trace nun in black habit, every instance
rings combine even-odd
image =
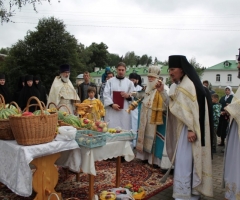
[[[13,101],[17,102],[17,104],[19,104],[18,99],[19,101],[19,96],[21,91],[24,86],[25,82],[25,76],[24,75],[20,77],[19,77],[16,90],[15,91],[13,97]]]
[[[6,85],[6,84],[5,80],[6,82],[5,76],[4,74],[0,74],[0,93],[4,98],[6,104],[10,103],[12,100],[12,96],[8,89]]]
[[[33,96],[38,97],[36,98],[40,99],[40,93],[38,89],[36,87],[34,83],[33,85],[33,75],[26,75],[25,78],[25,85],[22,89],[19,96],[18,100],[18,104],[19,106],[22,110],[26,107],[28,99]],[[35,105],[29,108],[30,113],[31,112],[34,112],[36,109]],[[36,104],[38,103],[34,100],[33,100],[29,103],[32,104]]]
[[[35,76],[34,77],[34,84],[35,84],[37,89],[39,90],[40,94],[40,101],[44,102],[45,106],[47,103],[47,95],[46,90],[43,84],[42,83],[40,76],[41,75],[37,75]]]

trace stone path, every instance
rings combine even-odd
[[[213,183],[214,197],[212,198],[203,196],[202,195],[201,200],[223,200],[224,198],[224,190],[221,185],[222,184],[222,180],[223,164],[224,153],[221,152],[223,148],[224,147],[217,147],[217,153],[214,154],[213,161]],[[149,200],[173,200],[172,195],[173,189],[174,188],[170,187],[165,190],[150,198]]]

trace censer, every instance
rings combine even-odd
[[[139,102],[140,102],[145,98],[143,97],[139,99],[135,101],[134,101],[130,104],[128,109],[126,110],[130,115],[131,110],[137,109],[135,108],[137,107]],[[136,92],[132,92],[132,95],[136,95]],[[162,81],[160,80],[157,81],[162,84]],[[152,90],[156,89],[157,88],[153,88]]]
[[[141,102],[142,101],[144,97],[143,97],[139,99],[135,101],[134,101],[131,103],[126,111],[130,114],[131,111],[135,109],[137,108],[135,107],[138,107],[139,102]]]

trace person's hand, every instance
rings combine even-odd
[[[191,142],[195,142],[197,138],[196,134],[192,131],[188,131],[188,141]]]
[[[155,86],[158,91],[161,92],[164,90],[164,85],[160,79],[156,84]]]
[[[121,96],[124,98],[128,98],[131,97],[129,93],[121,92]]]
[[[220,111],[222,112],[219,114],[224,115],[227,113],[225,111]]]
[[[122,110],[118,107],[121,107],[117,104],[113,104],[112,107],[114,110],[118,111]]]

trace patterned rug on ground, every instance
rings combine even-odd
[[[161,184],[159,181],[162,176],[160,168],[154,168],[148,164],[141,161],[135,158],[132,162],[123,162],[121,166],[121,182],[120,186],[123,187],[128,183],[134,183],[138,185],[143,187],[147,194],[145,199],[148,199],[156,194],[172,185],[172,177],[169,177],[166,182],[167,183]],[[69,172],[67,178],[63,169],[59,167],[59,180],[56,189],[57,192],[61,192],[63,199],[66,199],[72,197],[76,197],[80,200],[88,200],[88,195],[89,175],[82,173],[80,175],[80,181],[76,183],[76,174]],[[114,158],[113,160],[101,161],[95,162],[96,167],[97,171],[97,176],[95,177],[94,188],[95,193],[98,194],[103,190],[114,188],[116,179],[115,175],[116,173],[116,161]],[[21,197],[15,194],[5,186],[2,185],[0,188],[0,200],[30,200],[34,199],[35,194],[34,193],[29,197]]]

